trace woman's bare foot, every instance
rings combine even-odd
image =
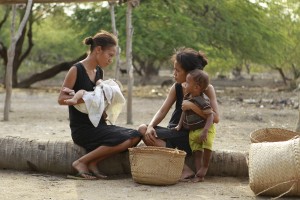
[[[181,181],[185,182],[188,181],[196,175],[194,173],[185,163],[183,169],[182,174],[180,180]]]
[[[89,171],[86,165],[85,164],[80,162],[80,161],[77,160],[72,163],[72,167],[79,173],[77,174],[83,178],[90,179],[94,179],[98,178],[89,173]]]
[[[96,164],[90,163],[88,166],[89,171],[95,176],[98,178],[103,179],[107,179],[108,177],[100,172]]]

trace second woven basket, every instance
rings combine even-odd
[[[295,138],[296,136],[300,136],[300,133],[299,133],[285,129],[279,128],[262,128],[264,129],[260,129],[253,131],[255,132],[250,133],[250,139],[252,143],[267,142],[275,142],[286,141]]]
[[[178,182],[181,176],[185,160],[186,152],[180,150],[162,147],[144,146],[146,147],[141,147],[129,148],[129,159],[131,168],[131,172],[133,180],[138,183],[144,184],[155,185],[170,185],[174,184]]]

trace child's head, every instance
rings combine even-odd
[[[208,87],[209,83],[209,77],[207,73],[202,70],[198,69],[197,69],[190,71],[187,75],[186,80],[185,89],[187,93],[191,93],[193,95],[191,96],[196,96],[203,92]]]

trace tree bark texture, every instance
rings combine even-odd
[[[16,137],[7,137],[3,138],[0,138],[0,169],[11,169],[44,172],[48,172],[62,174],[67,174],[76,173],[72,167],[71,163],[85,154],[85,150],[72,142],[73,141],[49,141],[33,140]],[[247,152],[221,151],[214,151],[212,157],[208,172],[208,175],[213,176],[221,176],[248,177],[248,168],[246,160],[247,156]],[[99,170],[108,175],[130,174],[130,169],[129,154],[127,150],[126,152],[120,153],[106,159],[99,164]],[[187,164],[193,168],[194,164],[192,156],[186,159]]]

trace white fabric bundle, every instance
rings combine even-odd
[[[85,103],[75,105],[75,108],[84,113],[88,114],[90,120],[95,127],[97,127],[104,111],[106,111],[107,115],[107,120],[109,120],[113,125],[121,112],[123,107],[125,103],[125,99],[118,84],[112,79],[107,80],[103,81],[98,85],[96,86],[94,91],[90,92],[85,92],[82,99],[83,99]]]

